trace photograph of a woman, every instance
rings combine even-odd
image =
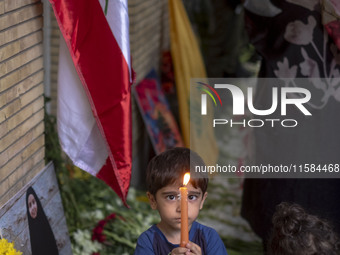
[[[29,230],[32,255],[59,255],[58,250],[55,238],[48,220],[43,209],[40,201],[37,195],[32,187],[28,187],[26,194],[26,202]]]

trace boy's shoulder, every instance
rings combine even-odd
[[[161,239],[167,242],[167,240],[163,233],[162,233],[156,225],[152,225],[152,226],[141,234],[138,239],[138,242],[147,243],[151,243],[152,245],[155,241],[159,241],[159,239]]]
[[[152,225],[152,226],[141,234],[138,239],[147,240],[147,239],[152,240],[153,238],[153,237],[157,231],[157,229],[156,225]]]
[[[137,241],[137,244],[136,249],[134,254],[136,255],[155,254],[167,254],[173,250],[177,246],[168,242],[166,238],[162,232],[160,231],[156,225],[153,225],[147,230],[142,233],[139,237]]]
[[[203,231],[201,232],[205,234],[206,235],[218,235],[217,231],[214,228],[204,225],[203,224],[196,221],[193,222],[193,224],[192,228],[193,227],[195,231],[198,230]]]
[[[148,230],[144,231],[138,238],[136,248],[134,254],[135,255],[150,254],[154,254],[153,251],[153,242],[154,230],[152,225]]]
[[[192,241],[200,246],[203,254],[211,254],[226,255],[227,253],[224,244],[216,230],[212,228],[195,221],[192,226],[193,231],[192,234],[191,239]]]
[[[156,230],[155,227],[155,225],[152,226],[141,234],[140,235],[137,240],[137,246],[134,254],[143,254],[143,250],[144,251],[152,251],[153,249],[153,242]],[[141,251],[142,253],[140,253]]]

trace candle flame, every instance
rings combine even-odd
[[[183,185],[187,185],[190,179],[190,173],[186,173],[184,176],[183,181]]]

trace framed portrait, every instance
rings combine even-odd
[[[9,242],[13,242],[16,250],[21,251],[23,255],[32,255],[47,254],[51,255],[58,254],[72,254],[71,243],[69,238],[67,226],[57,181],[52,161],[29,183],[8,201],[5,205],[0,208],[0,230],[3,238],[6,238]]]

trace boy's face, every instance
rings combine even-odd
[[[180,230],[181,226],[181,212],[180,199],[178,199],[180,184],[173,184],[164,187],[156,192],[156,196],[154,196],[148,192],[147,194],[149,198],[152,209],[158,210],[159,214],[161,218],[159,225],[163,230],[168,231],[176,231]],[[207,191],[202,197],[202,190],[199,188],[194,188],[190,182],[187,186],[188,190],[188,217],[189,229],[193,222],[198,216],[199,212],[202,208],[207,195]]]

